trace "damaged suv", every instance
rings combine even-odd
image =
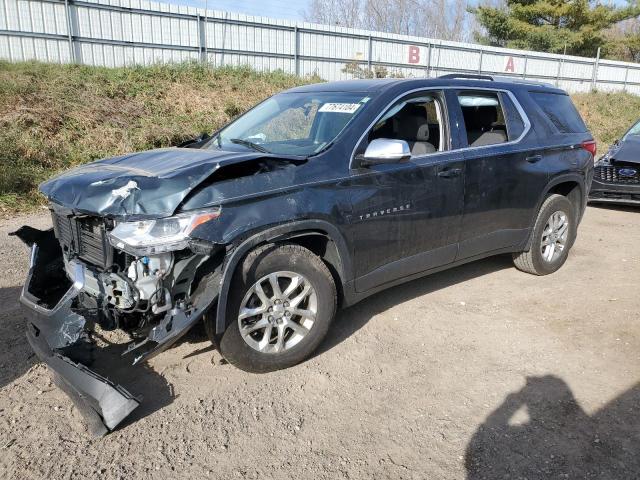
[[[75,347],[91,344],[93,328],[124,330],[132,339],[127,351],[137,364],[165,349],[201,320],[209,336],[229,363],[247,371],[265,372],[292,366],[310,356],[326,334],[338,307],[346,307],[386,288],[437,271],[495,254],[512,253],[518,269],[538,275],[551,274],[564,263],[576,236],[593,173],[594,142],[565,92],[543,84],[510,82],[482,76],[447,76],[434,79],[392,79],[339,82],[298,87],[271,97],[214,134],[176,148],[154,150],[97,161],[68,171],[42,184],[41,190],[50,202],[53,228],[44,232],[23,226],[16,234],[31,247],[31,265],[21,299],[29,314],[27,337],[36,353],[54,372],[59,384],[101,425],[102,433],[112,429],[138,405],[138,397],[88,369],[73,353]]]

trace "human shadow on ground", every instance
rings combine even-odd
[[[313,356],[323,354],[351,336],[366,324],[373,317],[399,304],[464,282],[471,279],[509,268],[514,268],[511,256],[501,255],[467,264],[411,281],[378,293],[343,311],[339,312],[328,333],[326,338]]]
[[[485,420],[472,437],[466,449],[465,464],[469,480],[490,479],[548,479],[552,478],[601,479],[630,479],[640,477],[640,382],[591,415],[587,414],[579,405],[568,385],[560,378],[549,375],[540,377],[528,377],[524,387],[516,393],[509,394],[501,405]]]

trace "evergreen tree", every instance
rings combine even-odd
[[[594,57],[598,47],[604,46],[607,42],[606,30],[621,21],[640,15],[640,9],[637,4],[629,4],[624,7],[617,7],[611,3],[607,5],[587,0],[507,0],[504,7],[479,6],[470,10],[475,15],[478,22],[484,29],[486,33],[477,35],[477,40],[489,45],[557,53],[562,53],[566,49],[567,54]]]

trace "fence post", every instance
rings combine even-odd
[[[299,76],[300,72],[299,63],[299,30],[297,25],[295,25],[294,28],[294,62],[295,76]]]
[[[75,33],[73,30],[73,24],[71,18],[71,6],[70,4],[71,0],[65,0],[65,12],[67,28],[68,40],[69,47],[70,57],[72,63],[76,63],[76,57],[74,43],[74,39]]]
[[[207,51],[205,30],[206,28],[206,24],[202,16],[199,14],[197,15],[198,33],[198,39],[199,55],[201,63],[207,63]]]
[[[594,64],[592,76],[591,91],[595,90],[597,82],[598,71],[600,56],[600,47],[598,47],[597,51],[597,55]]]
[[[564,50],[562,58],[558,64],[558,68],[556,78],[556,87],[560,86],[559,85],[559,81],[566,54],[566,49],[567,47],[565,42],[565,45]]]
[[[370,34],[368,37],[368,44],[367,63],[367,67],[370,72],[372,71],[372,37]]]
[[[426,68],[427,78],[431,78],[430,77],[431,59],[432,45],[430,41],[428,43],[427,63]]]
[[[528,57],[525,53],[524,58],[524,66],[522,76],[523,79],[526,78],[526,74],[528,59]]]
[[[478,71],[481,75],[482,72],[483,56],[483,54],[484,50],[480,50],[480,54],[479,63]]]
[[[625,70],[625,75],[624,79],[623,92],[626,92],[627,84],[628,80],[629,68],[628,65]]]

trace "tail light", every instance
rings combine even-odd
[[[597,144],[595,140],[588,140],[590,141],[585,141],[581,143],[581,148],[582,148],[591,153],[593,157],[595,157],[597,150]]]

